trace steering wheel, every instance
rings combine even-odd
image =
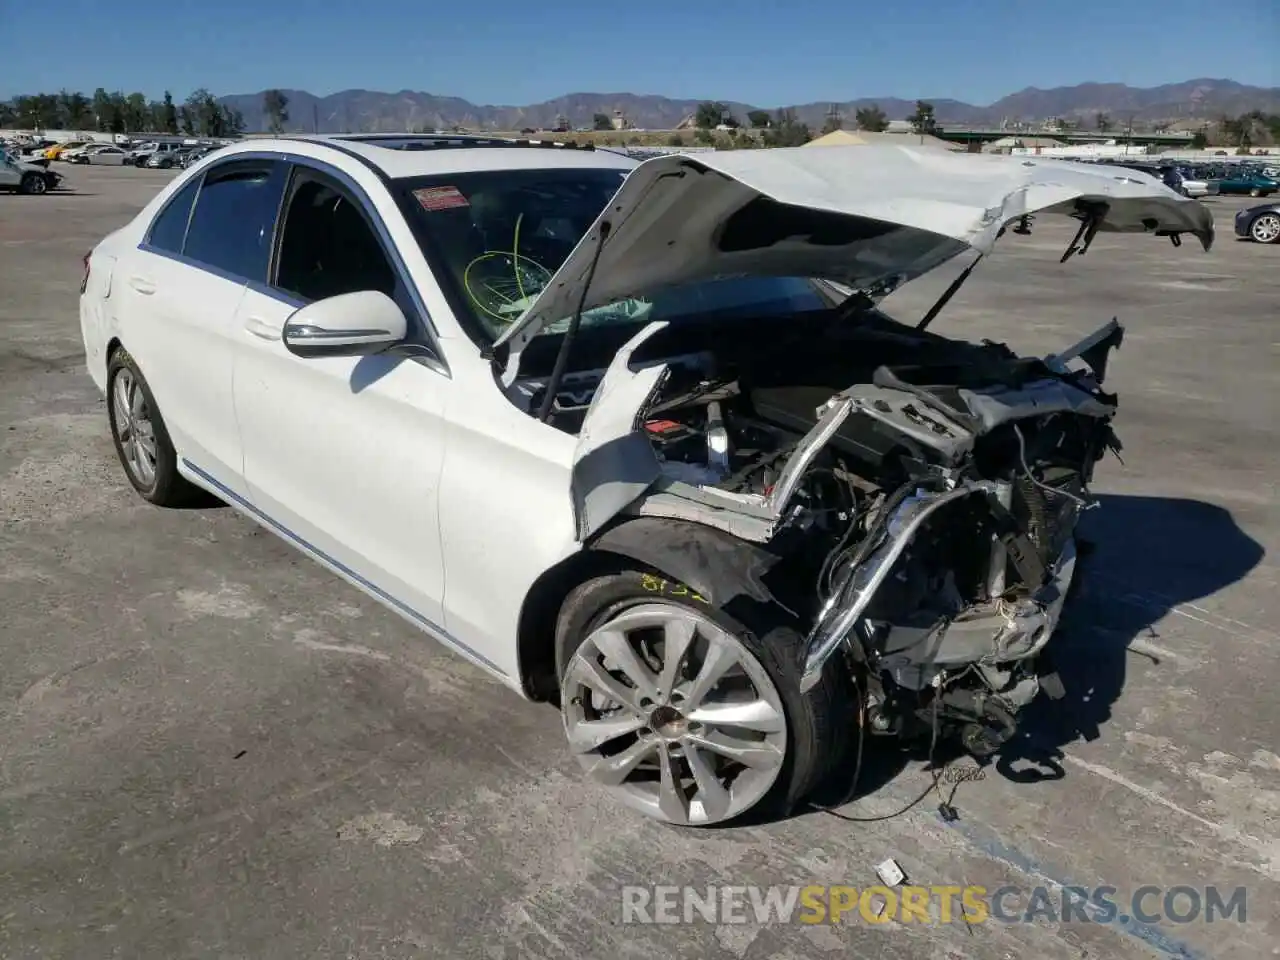
[[[552,278],[552,272],[531,258],[508,251],[487,251],[471,261],[464,270],[463,286],[472,302],[489,317],[505,325],[514,321],[528,306]]]

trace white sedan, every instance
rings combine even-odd
[[[569,746],[591,781],[643,813],[674,824],[709,824],[799,804],[865,730],[929,742],[951,736],[976,755],[990,754],[1014,733],[1020,709],[1057,686],[1042,659],[1074,570],[1073,529],[1097,459],[1114,447],[1115,398],[1101,388],[1108,354],[1123,334],[1114,322],[1049,359],[1019,358],[1002,345],[951,340],[926,329],[946,298],[922,320],[898,323],[875,308],[886,293],[965,252],[990,253],[1011,222],[1024,234],[1034,212],[1068,214],[1080,222],[1068,255],[1086,248],[1100,229],[1213,242],[1211,213],[1160,185],[1066,163],[883,147],[718,152],[637,162],[612,153],[483,138],[368,136],[263,140],[228,146],[191,167],[86,257],[80,309],[88,370],[106,398],[111,432],[129,483],[155,505],[181,504],[198,489],[220,497],[523,695],[559,705]]]
[[[71,163],[78,164],[103,165],[124,165],[127,161],[127,151],[115,145],[95,145],[67,158]]]

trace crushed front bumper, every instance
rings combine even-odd
[[[898,674],[902,671],[922,673],[977,663],[993,664],[1024,660],[1039,654],[1057,626],[1076,567],[1074,539],[1069,536],[1039,590],[1015,602],[997,601],[973,607],[942,625],[926,644],[929,654],[926,662],[905,651],[887,658],[879,665]],[[904,504],[895,516],[893,535],[860,565],[820,614],[808,641],[800,687],[805,693],[818,683],[827,661],[851,635],[877,591],[924,522],[939,509],[973,494],[996,494],[1000,485],[987,480],[960,485],[950,491]]]
[[[1008,668],[1014,663],[1038,657],[1057,628],[1076,569],[1077,553],[1072,537],[1052,566],[1048,580],[1031,595],[1015,602],[991,603],[971,608],[939,628],[924,644],[930,652],[927,661],[905,654],[884,656],[879,665],[891,673],[902,686],[919,690],[927,686],[938,672],[971,664]]]

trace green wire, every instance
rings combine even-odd
[[[518,216],[515,226],[513,242],[514,270],[517,287],[521,300],[525,299],[525,294],[523,290],[520,274],[519,262],[520,258],[519,249],[519,240],[520,232],[523,216],[523,211]]]

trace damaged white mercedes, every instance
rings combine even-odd
[[[1058,162],[882,147],[740,151],[633,161],[607,153],[471,138],[363,136],[269,140],[230,147],[179,177],[138,218],[88,255],[80,310],[90,372],[106,397],[111,431],[130,483],[152,503],[174,504],[198,488],[222,498],[527,697],[559,704],[569,748],[590,779],[638,811],[673,824],[706,825],[790,809],[845,764],[862,736],[952,739],[978,757],[998,752],[1035,696],[1063,693],[1046,655],[1076,568],[1075,534],[1096,462],[1120,444],[1112,428],[1118,401],[1103,385],[1109,356],[1124,332],[1114,320],[1050,357],[1021,357],[1003,343],[953,341],[928,328],[976,264],[1050,214],[1077,221],[1064,264],[1106,230],[1212,245],[1212,214],[1150,177]],[[965,253],[972,261],[925,317],[894,320],[876,307],[890,292]]]

